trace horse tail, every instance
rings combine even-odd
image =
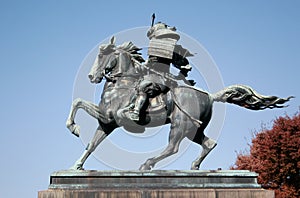
[[[223,102],[232,103],[243,107],[248,109],[255,110],[263,110],[268,108],[270,109],[288,107],[284,105],[283,104],[290,100],[294,96],[291,96],[287,98],[280,98],[276,96],[265,96],[258,93],[250,87],[245,85],[232,85],[216,93],[211,95],[214,101],[219,102]]]

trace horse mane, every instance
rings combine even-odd
[[[133,58],[139,62],[142,63],[146,61],[143,58],[141,53],[139,51],[143,48],[140,48],[135,45],[130,41],[128,42],[126,42],[116,47],[118,48],[115,49],[120,49],[120,50],[128,52],[131,56]]]

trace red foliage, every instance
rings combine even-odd
[[[250,154],[238,154],[236,162],[232,169],[245,170],[253,171],[259,174],[258,181],[262,186],[263,188],[275,190],[276,197],[280,198],[291,197],[300,197],[300,113],[297,113],[294,117],[290,118],[289,116],[281,117],[275,120],[272,129],[268,130],[264,129],[255,136],[252,140],[252,144],[250,147]]]

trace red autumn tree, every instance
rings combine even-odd
[[[286,116],[277,118],[274,122],[272,129],[263,129],[259,132],[255,134],[250,147],[250,152],[247,154],[238,154],[235,164],[231,169],[245,170],[249,170],[259,174],[258,181],[262,186],[263,188],[275,190],[275,196],[279,198],[294,197],[300,197],[300,113],[298,113],[292,117]]]

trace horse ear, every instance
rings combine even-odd
[[[116,40],[114,36],[112,36],[110,40],[110,43],[113,45],[115,45]]]

